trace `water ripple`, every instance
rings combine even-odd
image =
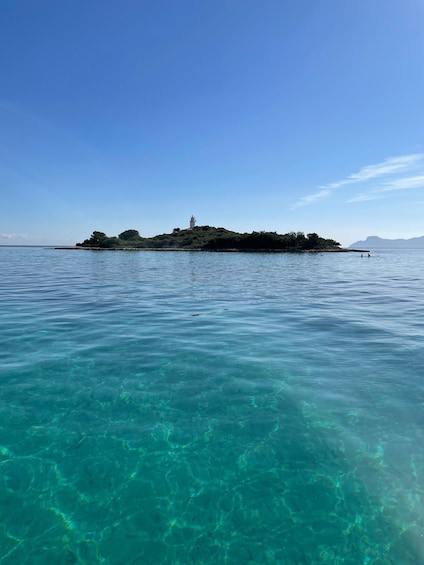
[[[418,252],[386,252],[367,260],[356,254],[301,255],[165,253],[106,253],[0,248],[2,275],[0,282],[1,301],[0,498],[1,502],[0,555],[1,563],[76,563],[97,564],[148,563],[391,564],[415,564],[424,561],[422,502],[424,491],[424,352],[422,346],[424,334],[423,263]]]

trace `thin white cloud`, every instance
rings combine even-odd
[[[364,182],[373,179],[411,169],[413,167],[419,163],[424,161],[424,153],[417,153],[419,154],[414,154],[388,158],[380,163],[363,167],[357,172],[350,175],[344,179],[336,182],[321,186],[320,188],[327,188],[334,189],[348,184]]]
[[[364,194],[360,194],[348,200],[347,203],[363,202],[363,201],[379,199],[384,197],[386,193],[402,190],[420,189],[424,189],[424,175],[420,175],[400,178],[385,182],[380,186],[371,190],[369,193]]]
[[[378,189],[378,192],[392,191],[409,189],[424,188],[424,174],[419,176],[407,177],[398,179],[385,183],[382,188]]]
[[[345,178],[335,182],[319,186],[319,190],[312,194],[303,197],[294,204],[291,209],[310,204],[321,198],[329,195],[332,191],[344,186],[354,184],[365,184],[372,180],[388,176],[396,176],[396,178],[386,182],[378,189],[374,189],[368,194],[363,193],[348,200],[349,203],[382,198],[374,193],[413,188],[417,188],[424,185],[424,175],[410,176],[402,178],[397,177],[402,173],[410,173],[418,168],[420,173],[424,170],[424,153],[416,153],[414,154],[397,156],[388,158],[379,163],[365,166],[361,168],[356,172],[349,175]]]
[[[309,195],[302,198],[295,204],[294,204],[292,208],[305,205],[312,204],[314,201],[329,195],[330,191],[330,190],[326,189],[318,192],[314,194]]]
[[[6,233],[2,233],[1,235],[0,233],[0,238],[9,239],[24,239],[28,237],[28,236],[24,234]]]
[[[365,194],[360,194],[346,201],[348,203],[362,202],[366,201],[375,200],[383,198],[383,196],[382,195],[372,194],[367,194],[363,193]]]

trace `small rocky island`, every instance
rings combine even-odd
[[[266,232],[238,233],[221,227],[197,226],[191,221],[191,227],[186,229],[175,228],[170,234],[163,234],[148,238],[142,237],[136,229],[129,229],[116,236],[110,237],[101,231],[94,231],[90,238],[76,244],[77,248],[120,250],[142,249],[161,250],[212,251],[276,252],[296,252],[345,251],[336,240],[323,238],[315,233],[291,232],[282,235],[275,232]]]

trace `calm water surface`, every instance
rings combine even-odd
[[[424,251],[381,252],[368,259],[355,253],[314,255],[64,251],[29,248],[0,248],[0,517],[0,564],[85,564],[90,565],[165,564],[285,564],[408,565],[424,563]]]

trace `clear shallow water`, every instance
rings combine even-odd
[[[0,563],[5,564],[254,564],[422,564],[424,560],[424,297],[424,251],[382,252],[369,259],[356,254],[295,255],[61,251],[45,249],[0,248]]]

